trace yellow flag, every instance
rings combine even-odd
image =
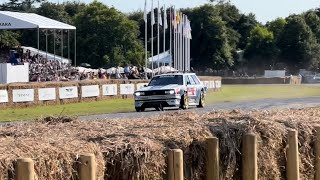
[[[177,24],[180,24],[180,12],[178,12],[177,15]]]

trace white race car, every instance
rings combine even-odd
[[[178,107],[182,109],[186,109],[190,106],[204,107],[205,103],[205,96],[207,88],[203,86],[201,82],[195,73],[167,73],[169,74],[164,74],[153,77],[150,82],[147,86],[142,88],[134,93],[135,104],[135,108],[137,112],[141,112],[148,108],[154,108],[157,110],[163,110],[164,107]]]

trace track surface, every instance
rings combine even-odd
[[[231,110],[235,109],[248,110],[268,110],[277,109],[296,108],[311,107],[315,107],[320,106],[320,97],[309,97],[305,98],[283,99],[269,99],[253,101],[245,102],[228,102],[216,104],[212,104],[208,105],[204,108],[191,108],[186,111],[196,112],[200,114],[212,111],[223,110]],[[165,111],[161,112],[147,109],[146,112],[139,113],[135,112],[126,113],[104,114],[100,115],[80,116],[79,119],[84,120],[104,120],[111,119],[132,118],[136,118],[156,116],[162,115],[168,112],[181,111],[183,110],[172,109]]]

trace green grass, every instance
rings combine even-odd
[[[27,108],[14,109],[10,109],[0,110],[0,121],[28,120],[42,117],[52,115],[66,115],[70,116],[77,115],[87,115],[108,113],[123,112],[128,112],[134,110],[134,103],[132,99],[111,99],[102,101],[94,102],[76,103],[72,104],[48,106],[43,106]],[[249,101],[262,99],[277,98],[294,98],[301,97],[320,96],[320,87],[314,86],[300,86],[278,85],[242,85],[228,86],[224,85],[221,91],[207,94],[207,104],[223,102]]]
[[[213,94],[207,95],[207,103],[232,102],[246,101],[250,101],[262,99],[280,99],[297,98],[301,97],[320,96],[320,86],[312,86],[302,85],[298,86],[290,85],[229,85],[225,85],[220,92]]]

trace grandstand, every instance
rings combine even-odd
[[[32,47],[28,47],[22,46],[21,48],[23,49],[23,53],[27,53],[26,52],[28,49],[31,53],[31,55],[35,55],[38,54],[43,57],[44,57],[48,60],[53,61],[59,61],[61,63],[69,63],[67,64],[71,63],[71,60],[66,58],[64,58],[60,56],[56,55],[43,51],[39,50],[38,52],[38,49]]]

